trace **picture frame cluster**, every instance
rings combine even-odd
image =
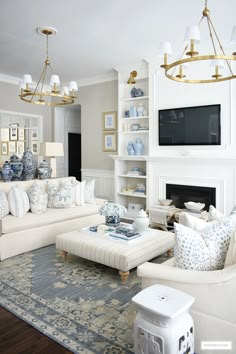
[[[104,112],[103,115],[102,125],[103,127],[103,151],[106,152],[113,152],[117,151],[117,112],[113,111],[111,112]]]

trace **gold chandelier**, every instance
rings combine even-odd
[[[232,68],[232,64],[236,59],[236,50],[230,55],[226,55],[210,16],[210,12],[207,6],[207,0],[205,0],[205,7],[198,25],[188,26],[185,35],[185,47],[182,53],[176,61],[168,63],[168,59],[172,54],[171,46],[169,42],[161,42],[159,53],[164,56],[164,62],[161,66],[165,71],[166,77],[177,82],[190,83],[209,83],[220,82],[236,78],[236,76],[233,72]],[[200,55],[194,46],[200,43],[200,36],[199,27],[203,20],[206,19],[211,43],[213,48],[212,54]],[[231,40],[231,44],[236,44],[236,26],[234,26],[232,31]],[[206,68],[202,66],[207,62],[214,72],[209,73],[208,69],[205,75]],[[205,76],[202,78],[196,77],[193,75],[197,75],[200,73]],[[187,75],[188,70],[184,72],[187,68],[192,70],[190,74]]]
[[[23,79],[20,83],[20,93],[19,97],[24,101],[30,103],[41,105],[56,106],[61,106],[69,104],[73,104],[76,97],[75,92],[79,90],[76,81],[71,81],[68,86],[61,88],[59,76],[55,74],[51,66],[50,61],[48,55],[48,37],[57,33],[56,29],[49,27],[39,27],[37,30],[39,34],[46,36],[46,58],[43,70],[37,83],[34,89],[31,75],[27,74],[23,76]],[[52,73],[50,80],[50,86],[45,84],[45,80],[47,77],[47,71],[49,67]]]

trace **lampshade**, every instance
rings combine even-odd
[[[54,142],[45,142],[40,144],[40,155],[42,156],[51,157],[60,156],[64,156],[63,145],[62,143]]]
[[[219,69],[223,69],[225,66],[224,61],[219,59],[215,59],[217,60],[211,60],[210,66],[211,68],[215,68],[217,65]]]
[[[189,25],[186,29],[184,40],[186,42],[193,40],[195,44],[199,44],[200,42],[200,34],[199,27],[196,25]]]
[[[236,44],[236,26],[234,26],[232,30],[230,41],[231,44]]]
[[[23,83],[26,84],[32,84],[33,82],[32,83],[32,79],[31,75],[27,74],[23,75]]]
[[[51,86],[55,85],[53,84],[60,85],[60,80],[58,75],[51,75],[50,82],[50,86]]]
[[[76,82],[74,81],[70,81],[69,86],[69,91],[75,90],[73,91],[78,91],[78,87]]]
[[[159,50],[159,54],[162,55],[167,54],[168,56],[172,56],[172,50],[170,42],[164,41],[163,40],[160,44]]]

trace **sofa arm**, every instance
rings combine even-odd
[[[2,219],[0,219],[0,238],[2,235]]]
[[[154,280],[156,279],[181,283],[198,284],[213,284],[225,282],[230,280],[236,277],[236,265],[232,265],[221,270],[209,271],[199,271],[187,270],[166,265],[162,264],[158,264],[147,262],[137,267],[137,275],[142,278],[148,278]]]

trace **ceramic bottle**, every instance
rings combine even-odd
[[[3,165],[1,172],[2,178],[4,182],[8,182],[12,180],[13,176],[13,174],[14,174],[8,161],[6,161]]]
[[[146,212],[142,209],[141,209],[137,215],[133,223],[133,229],[141,234],[148,230],[149,223],[149,219]]]
[[[22,180],[29,180],[35,178],[36,166],[36,162],[33,158],[33,155],[29,148],[28,147],[24,153],[23,152],[23,157],[22,159],[23,165]]]
[[[134,145],[133,143],[135,154],[136,155],[143,155],[144,153],[144,143],[143,145],[142,140],[141,138],[137,138],[135,141]]]

